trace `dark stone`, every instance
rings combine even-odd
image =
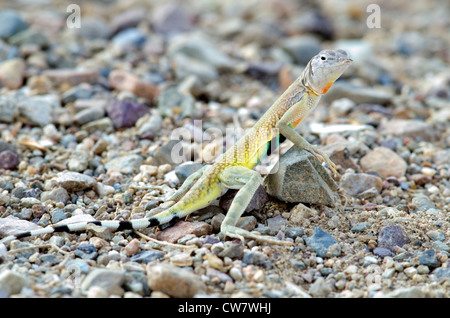
[[[15,168],[20,162],[19,156],[15,152],[8,150],[6,150],[0,153],[0,169],[4,169],[11,170]]]
[[[394,246],[402,247],[404,244],[408,243],[408,239],[405,235],[401,226],[397,225],[390,225],[383,228],[380,232],[378,236],[378,247],[386,248],[394,252]]]
[[[150,108],[144,105],[138,104],[133,102],[129,100],[114,100],[108,105],[107,109],[107,113],[113,123],[115,129],[130,127],[134,126],[137,120],[145,114],[149,112]]]
[[[250,212],[254,210],[260,210],[269,199],[268,195],[265,190],[263,186],[259,186],[251,200],[245,210],[245,212]],[[223,209],[227,211],[231,205],[238,191],[239,190],[235,190],[229,189],[220,199],[219,206]]]

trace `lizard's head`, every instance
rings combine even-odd
[[[346,69],[352,61],[346,51],[340,49],[336,50],[323,50],[318,54],[312,58],[305,69],[304,78],[307,82],[305,84],[319,94],[325,94],[335,81]]]

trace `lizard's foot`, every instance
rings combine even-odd
[[[279,240],[273,237],[269,236],[262,235],[256,232],[252,232],[233,226],[222,226],[221,231],[224,235],[229,237],[236,238],[240,239],[245,244],[245,238],[255,240],[259,242],[263,242],[265,243],[277,245],[294,246],[294,242],[286,241]]]
[[[337,168],[336,166],[323,151],[320,150],[315,147],[310,149],[305,149],[307,150],[313,154],[319,161],[324,162],[326,163],[329,168],[335,176],[338,176]]]

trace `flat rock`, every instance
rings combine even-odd
[[[136,27],[140,22],[146,18],[147,14],[146,9],[142,7],[134,7],[117,14],[113,17],[110,24],[111,32],[113,35],[125,29],[130,28]]]
[[[212,226],[206,223],[202,222],[190,222],[178,221],[176,224],[161,231],[157,236],[159,240],[166,241],[173,243],[175,243],[181,238],[187,235],[192,234],[196,236],[200,236],[207,235],[212,233]]]
[[[197,294],[206,292],[206,286],[199,277],[190,271],[168,264],[159,264],[157,265],[149,265],[147,268],[147,278],[149,287],[154,291],[159,291],[176,298],[189,298],[193,297]]]
[[[130,174],[137,173],[142,163],[143,159],[140,155],[132,154],[114,158],[105,164],[105,168],[109,171],[118,171],[125,174]]]
[[[84,109],[77,113],[74,117],[74,121],[81,125],[83,125],[89,122],[103,118],[105,113],[104,109],[103,109],[99,107],[92,107],[90,108]]]
[[[340,183],[340,187],[344,189],[349,195],[355,196],[365,192],[370,189],[375,188],[378,193],[380,193],[382,186],[382,179],[376,176],[368,174],[362,173],[347,173],[342,176]]]
[[[382,133],[389,133],[395,136],[402,138],[408,137],[413,139],[416,141],[422,140],[427,141],[431,141],[435,140],[439,137],[436,131],[433,126],[428,123],[418,120],[397,119],[393,119],[386,122],[384,122],[380,125],[379,130]]]
[[[381,177],[386,178],[392,176],[398,178],[402,177],[405,173],[407,168],[407,164],[404,159],[388,148],[384,147],[377,147],[371,151],[361,158],[360,163],[363,171],[367,172],[372,171],[376,171]]]
[[[111,119],[107,117],[105,117],[100,119],[89,122],[85,124],[81,127],[82,129],[88,131],[86,132],[92,133],[98,131],[109,133],[114,131],[114,127]]]
[[[23,121],[26,123],[31,125],[44,126],[52,123],[56,116],[55,115],[61,107],[60,103],[59,98],[56,94],[48,94],[46,95],[41,95],[30,97],[20,98],[17,102],[17,106]]]
[[[9,216],[4,218],[0,218],[0,237],[5,237],[10,235],[14,235],[20,233],[34,230],[41,229],[42,228],[34,223],[24,220],[18,218],[13,216]]]
[[[105,193],[105,191],[102,184],[98,183],[95,179],[87,175],[76,172],[69,171],[65,171],[58,174],[55,180],[58,184],[69,192],[75,192],[90,188],[94,189],[102,197]]]
[[[93,83],[97,82],[99,78],[99,74],[98,70],[94,69],[64,69],[60,68],[62,69],[57,69],[45,70],[42,75],[44,75],[53,83],[57,85],[61,85],[63,83],[67,83],[73,86],[75,86],[81,83]]]
[[[298,202],[314,204],[334,205],[334,195],[333,191],[337,189],[337,185],[317,159],[311,154],[305,150],[293,147],[280,158],[276,172],[268,175],[264,181],[264,186],[268,194],[275,197],[284,202]]]
[[[131,257],[130,256],[130,260],[138,263],[145,264],[152,262],[159,259],[163,258],[165,254],[161,252],[152,250],[144,250],[146,251],[141,251]]]

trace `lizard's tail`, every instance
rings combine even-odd
[[[108,228],[112,231],[137,230],[164,224],[177,220],[186,216],[194,211],[209,205],[211,200],[219,196],[220,189],[217,185],[212,187],[208,186],[210,191],[202,191],[203,188],[192,189],[186,194],[187,198],[178,202],[171,207],[153,216],[147,218],[119,221],[88,221],[59,225],[58,224],[39,229],[8,236],[0,240],[0,244],[4,244],[16,239],[57,232],[76,232],[85,231],[88,224],[93,224]]]
[[[78,232],[86,230],[87,224],[93,224],[107,228],[114,232],[126,230],[137,230],[164,224],[180,218],[180,214],[169,209],[149,218],[119,221],[94,221],[71,223],[73,224],[55,225],[49,226],[44,228],[20,233],[8,236],[0,240],[0,244],[7,244],[13,240],[45,234],[60,232]]]

